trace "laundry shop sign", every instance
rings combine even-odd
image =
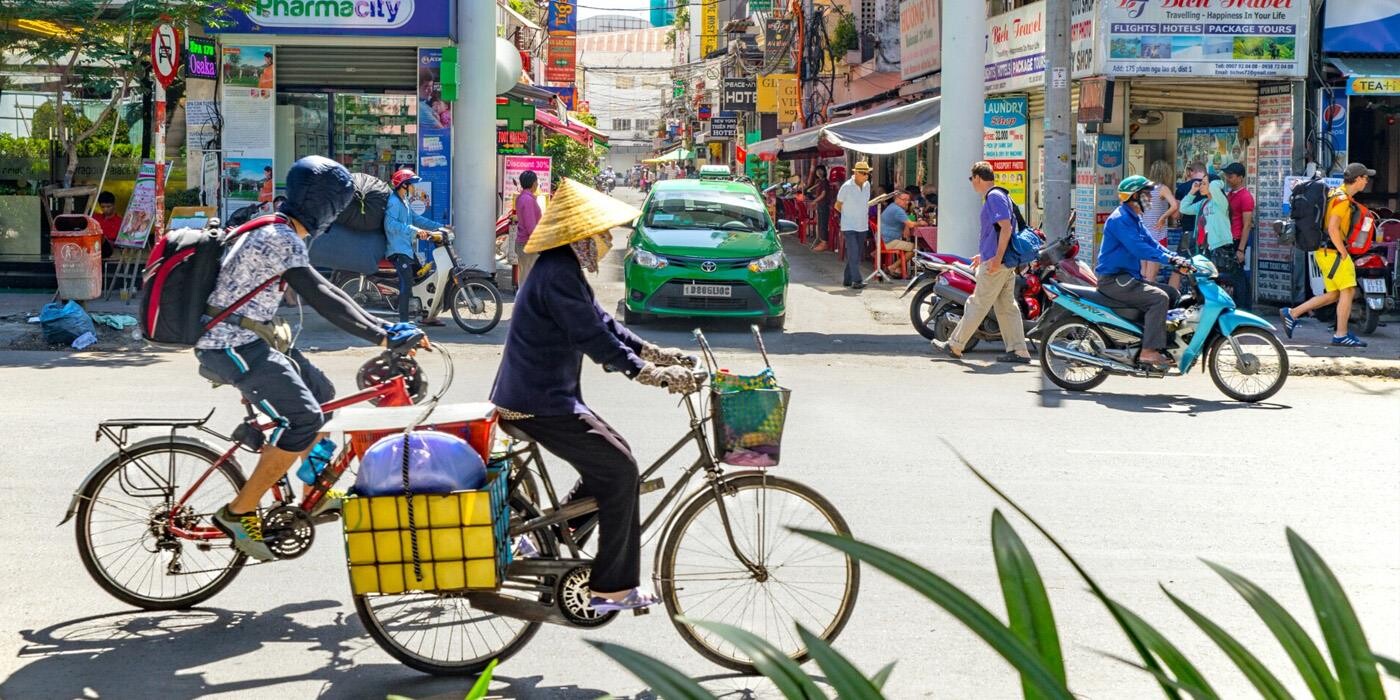
[[[449,36],[455,26],[455,2],[451,0],[256,0],[246,13],[232,13],[229,24],[210,31],[229,33],[308,34],[342,34],[408,36]]]

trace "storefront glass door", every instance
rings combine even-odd
[[[373,175],[387,181],[396,168],[403,166],[413,167],[417,158],[417,104],[414,95],[383,95],[336,93],[335,100],[334,157],[353,172],[362,172]]]

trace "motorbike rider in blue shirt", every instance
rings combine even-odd
[[[1145,177],[1137,175],[1122,180],[1117,190],[1121,204],[1109,217],[1104,226],[1101,246],[1095,271],[1098,278],[1098,292],[1123,305],[1144,310],[1142,345],[1138,358],[1141,363],[1160,367],[1173,363],[1164,353],[1167,343],[1165,324],[1168,310],[1179,300],[1179,292],[1171,287],[1141,278],[1141,262],[1146,261],[1169,264],[1177,268],[1188,266],[1188,262],[1163,246],[1146,230],[1141,218],[1156,184]]]

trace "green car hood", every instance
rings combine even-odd
[[[765,256],[781,249],[773,234],[766,232],[750,232],[707,229],[673,229],[639,228],[641,246],[650,251],[664,255],[724,258],[755,258]]]

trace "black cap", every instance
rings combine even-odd
[[[1363,176],[1368,177],[1374,177],[1376,174],[1376,170],[1367,168],[1363,163],[1354,162],[1347,165],[1344,171],[1344,180],[1349,182]]]
[[[1246,175],[1246,169],[1244,165],[1238,162],[1232,162],[1223,168],[1222,172],[1226,174],[1230,174],[1242,177]]]

